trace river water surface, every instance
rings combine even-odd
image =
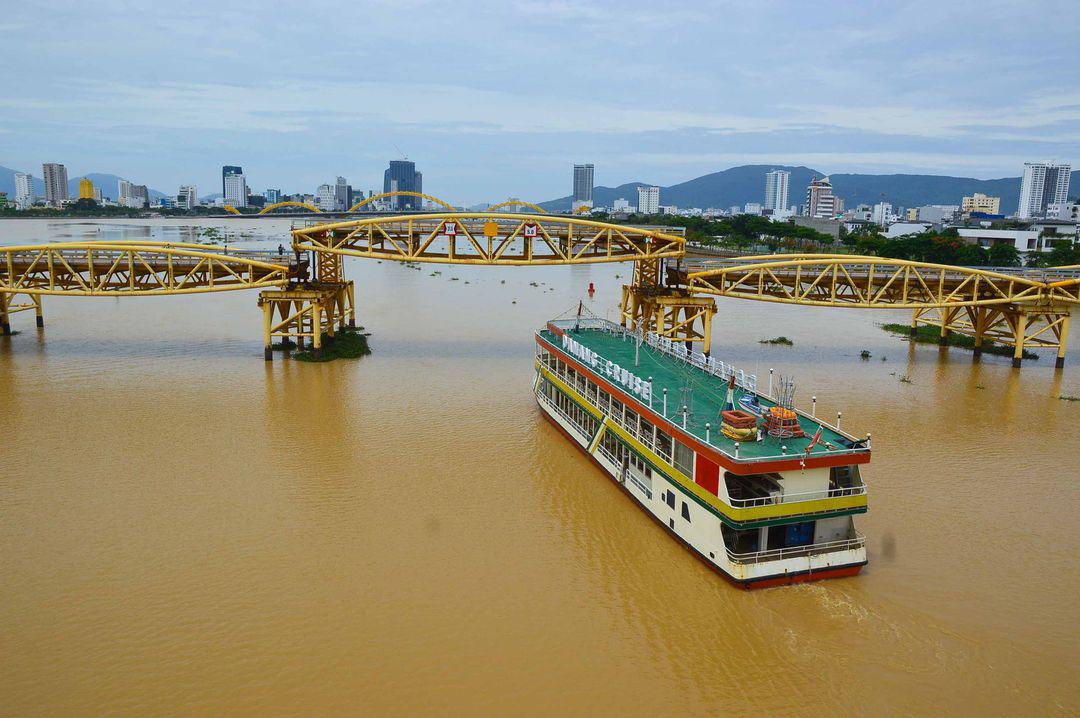
[[[252,292],[157,298],[45,298],[45,330],[35,330],[32,313],[13,315],[14,337],[0,339],[0,715],[440,714],[593,715],[807,714],[1048,715],[1080,712],[1080,403],[1057,398],[1080,395],[1080,322],[1074,322],[1066,370],[1055,373],[1051,353],[1015,372],[1004,358],[909,344],[878,329],[882,321],[907,321],[907,313],[795,307],[721,299],[715,330],[714,355],[765,378],[770,367],[796,377],[799,406],[816,394],[820,414],[842,412],[845,429],[874,436],[869,513],[856,519],[869,541],[870,565],[856,578],[751,592],[735,589],[674,543],[542,417],[530,393],[534,330],[575,305],[595,282],[594,313],[612,316],[630,265],[537,268],[455,267],[349,260],[345,271],[357,284],[358,321],[373,333],[369,358],[321,364],[262,360],[261,317]],[[287,220],[0,222],[0,243],[151,238],[190,242],[214,227],[239,249],[288,245]],[[758,344],[777,334],[793,339],[793,348]]]

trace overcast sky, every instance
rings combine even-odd
[[[909,172],[991,177],[1018,176],[1024,160],[1055,159],[1080,163],[1080,45],[1075,2],[933,0],[925,2],[703,2],[604,0],[303,2],[276,3],[7,2],[0,13],[0,49],[4,70],[0,95],[0,165],[40,174],[42,161],[64,162],[70,174],[111,172],[173,194],[180,183],[197,182],[201,195],[220,190],[220,165],[242,164],[252,190],[312,191],[341,174],[357,188],[381,190],[385,162],[405,154],[424,172],[424,190],[461,204],[501,200],[511,195],[538,202],[571,193],[571,164],[592,161],[597,185],[641,180],[667,185],[742,163],[804,164],[827,172]]]

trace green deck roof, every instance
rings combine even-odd
[[[706,434],[705,423],[711,423],[708,444],[734,457],[735,441],[723,435],[720,429],[722,408],[727,394],[727,382],[682,360],[642,342],[635,367],[635,343],[631,336],[624,340],[622,335],[598,329],[577,329],[560,327],[574,339],[600,356],[621,366],[644,380],[652,376],[653,384],[652,410],[663,416],[663,389],[667,389],[667,419],[677,426],[682,427],[680,389],[687,386],[692,388],[692,412],[684,429],[704,443]],[[807,436],[802,438],[779,438],[766,435],[763,441],[740,442],[739,458],[752,460],[767,457],[780,457],[786,445],[788,458],[802,457],[818,425],[822,426],[821,441],[831,443],[836,449],[829,449],[821,442],[811,450],[811,456],[818,457],[838,454],[840,449],[850,451],[852,440],[820,422],[800,415],[798,421]],[[561,349],[561,338],[547,328],[538,332],[541,337]],[[759,394],[761,406],[774,406],[774,402]],[[734,393],[736,405],[744,390],[736,386]]]

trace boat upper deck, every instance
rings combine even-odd
[[[798,422],[805,436],[780,438],[765,434],[762,440],[737,442],[721,433],[721,412],[728,392],[728,378],[734,372],[739,381],[734,391],[735,403],[745,393],[755,392],[763,409],[777,405],[773,399],[756,391],[756,379],[721,363],[683,355],[682,349],[652,334],[643,340],[614,323],[598,319],[553,321],[537,335],[556,347],[577,364],[588,365],[581,358],[563,348],[562,333],[597,355],[599,360],[610,361],[646,381],[652,377],[651,400],[646,400],[633,391],[632,380],[625,384],[606,374],[602,367],[587,367],[591,371],[705,445],[735,461],[800,460],[807,456],[807,465],[819,464],[820,459],[836,456],[869,453],[868,440],[858,439],[803,412],[798,411]],[[691,388],[691,402],[684,426],[682,412],[682,388]],[[819,426],[822,430],[819,443],[806,454],[806,450]],[[664,411],[664,392],[666,388],[667,412]]]

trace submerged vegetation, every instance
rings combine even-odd
[[[772,339],[764,339],[759,341],[759,344],[781,345],[788,346],[793,346],[793,341],[785,336],[779,336]]]
[[[293,358],[301,361],[314,362],[324,362],[342,358],[352,359],[361,357],[372,353],[367,338],[371,334],[364,332],[364,327],[347,327],[337,331],[333,337],[327,334],[322,334],[322,346],[320,354],[316,355],[314,350],[307,350],[294,354]]]
[[[910,326],[906,324],[888,323],[880,325],[883,329],[891,333],[904,336],[917,343],[932,344],[938,344],[940,339],[940,328],[933,326],[923,325],[918,327],[914,336],[910,336]],[[971,350],[975,349],[975,338],[967,335],[951,331],[946,338],[946,345]],[[984,353],[1010,357],[1013,356],[1013,348],[984,338],[982,349]],[[1022,355],[1024,359],[1038,360],[1039,355],[1024,348]]]
[[[1073,396],[1069,395],[1059,395],[1059,400],[1071,402],[1076,402],[1080,401],[1080,397]]]

